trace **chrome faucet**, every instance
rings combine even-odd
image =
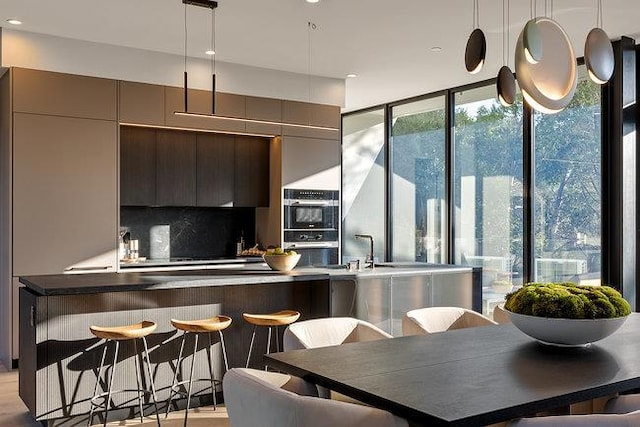
[[[374,246],[373,237],[372,235],[362,234],[355,234],[355,238],[358,239],[368,239],[370,244],[370,251],[367,255],[367,257],[365,261],[365,263],[370,263],[364,267],[366,268],[370,268],[374,269],[375,268],[374,261]]]

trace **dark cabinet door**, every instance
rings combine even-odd
[[[234,205],[234,195],[235,139],[233,135],[198,133],[196,138],[197,142],[197,206],[221,206],[230,207]]]
[[[266,138],[236,136],[235,141],[235,181],[234,206],[239,207],[265,207],[269,206],[270,180],[269,167],[270,149],[270,140]]]
[[[120,205],[125,206],[147,206],[156,204],[156,130],[148,128],[128,127],[121,127],[120,140]]]
[[[157,172],[156,176],[157,188],[157,204],[161,206],[196,206],[196,134],[189,132],[162,130],[157,130]]]

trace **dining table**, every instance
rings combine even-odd
[[[511,324],[460,329],[427,335],[410,336],[267,354],[264,359],[270,368],[288,373],[375,407],[389,411],[415,425],[428,426],[483,426],[640,388],[640,313],[632,313],[618,331],[600,341],[579,347],[560,347],[541,343],[523,333]]]

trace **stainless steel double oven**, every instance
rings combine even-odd
[[[339,245],[339,225],[340,221],[339,204],[339,192],[335,190],[315,190],[289,189],[285,188],[283,201],[284,209],[283,221],[284,235],[284,249],[292,249],[303,255],[298,265],[304,266],[313,265],[329,265],[338,263]]]

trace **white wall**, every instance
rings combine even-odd
[[[123,80],[142,82],[182,87],[183,81],[184,60],[182,56],[158,52],[52,36],[4,28],[1,34],[0,59],[2,66],[8,67],[12,66]],[[345,81],[340,79],[312,76],[311,83],[311,100],[309,96],[309,75],[294,73],[221,62],[216,62],[217,91],[223,92],[334,105],[344,106],[345,92]],[[211,89],[211,74],[210,61],[204,59],[188,58],[189,88]]]
[[[340,140],[330,140],[284,136],[283,140],[282,153],[282,187],[290,188],[340,190],[341,173],[340,166],[341,153]]]

